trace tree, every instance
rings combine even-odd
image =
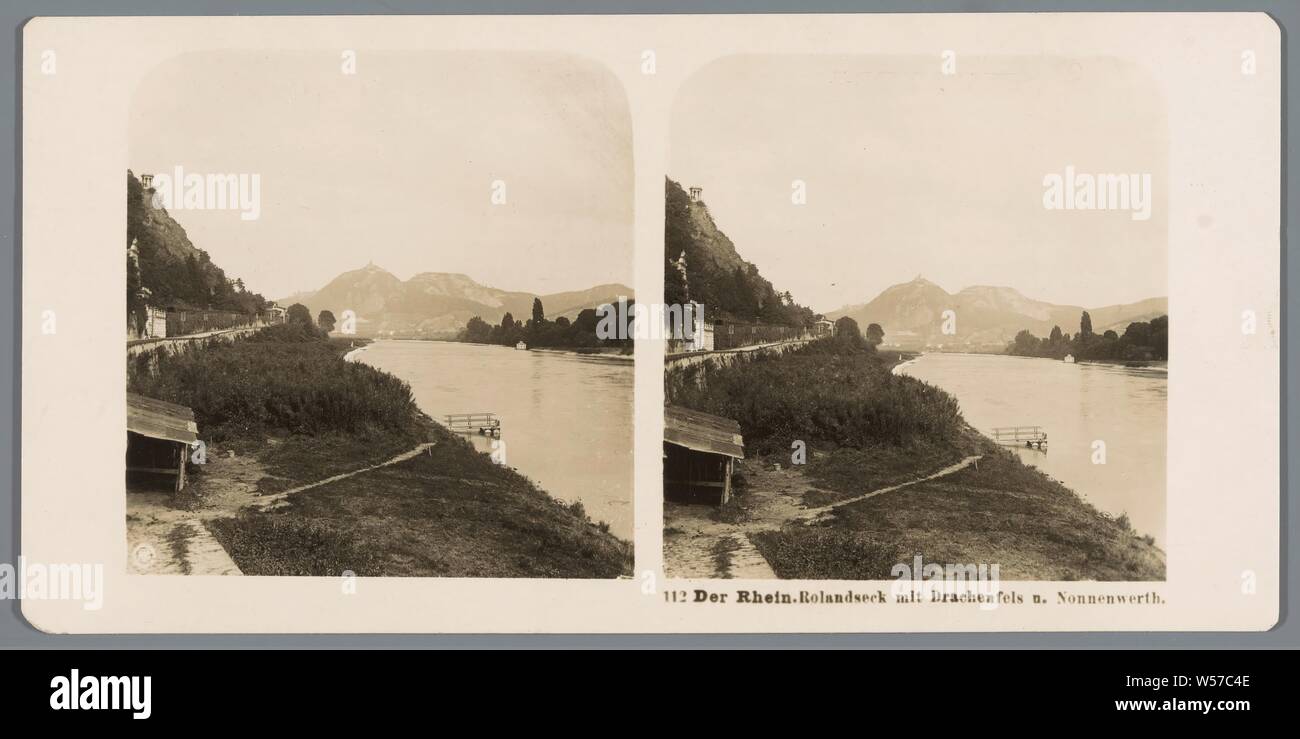
[[[308,308],[300,303],[295,303],[288,308],[286,314],[286,323],[289,325],[300,325],[312,329],[314,325]]]
[[[493,327],[479,316],[474,316],[467,323],[465,335],[465,340],[474,343],[490,343]]]
[[[495,341],[501,343],[508,345],[513,345],[519,341],[521,332],[519,323],[515,320],[510,312],[506,312],[503,316],[500,324],[495,332],[496,336]]]
[[[1037,337],[1027,330],[1021,330],[1016,335],[1013,344],[1013,353],[1022,356],[1031,356],[1035,355],[1038,349],[1039,341]]]
[[[336,323],[335,317],[330,310],[321,310],[317,319],[317,325],[324,331],[328,333],[334,330]]]
[[[544,310],[540,298],[535,297],[532,306],[532,320],[534,328],[539,328],[545,323]]]
[[[1080,325],[1080,331],[1079,336],[1082,338],[1090,338],[1093,334],[1093,329],[1091,317],[1087,311],[1083,311],[1081,316]]]
[[[1150,323],[1151,330],[1150,337],[1150,345],[1154,352],[1156,359],[1164,360],[1168,358],[1168,316],[1164,315],[1153,319]]]
[[[1053,327],[1049,335],[1049,342],[1053,344],[1059,344],[1062,340],[1062,332],[1059,326],[1053,326]]]
[[[870,323],[866,332],[866,340],[869,345],[873,347],[877,347],[883,342],[884,334],[883,328],[877,323]]]
[[[1150,346],[1151,323],[1145,322],[1132,322],[1126,329],[1122,339],[1127,343],[1133,346]]]
[[[843,316],[835,322],[834,333],[836,338],[844,337],[846,340],[861,341],[861,333],[858,325],[856,321],[848,316]]]
[[[575,331],[581,334],[592,334],[594,337],[599,320],[596,309],[592,308],[587,308],[580,311],[573,323],[573,327]]]

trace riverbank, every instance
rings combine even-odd
[[[527,350],[542,353],[605,359],[624,362],[634,362],[634,355],[630,349],[602,349],[598,348],[584,349],[533,348]]]
[[[811,524],[800,520],[756,535],[753,540],[779,577],[803,579],[892,579],[890,568],[919,554],[925,562],[944,564],[997,564],[1004,580],[1041,580],[1156,581],[1165,580],[1165,555],[1150,538],[1133,531],[1125,518],[1115,518],[1100,512],[1060,483],[1027,466],[1013,454],[968,428],[957,446],[915,450],[905,460],[843,451],[814,461],[800,473],[809,486],[801,498],[805,506],[827,506],[870,490],[900,484],[959,462],[958,456],[979,456],[975,462],[951,473],[835,507]]]
[[[593,520],[609,524],[612,534],[630,541],[633,535],[633,505],[634,367],[629,362],[525,351],[489,344],[379,341],[359,356],[359,361],[406,381],[417,407],[438,422],[453,414],[492,413],[499,423],[500,435],[489,438],[477,435],[467,437],[480,452],[490,453],[566,503],[579,503]]]
[[[1109,517],[1059,482],[1022,463],[1014,452],[999,447],[963,421],[950,396],[938,389],[892,371],[913,358],[892,350],[867,359],[812,352],[710,371],[700,392],[681,382],[668,382],[677,402],[741,420],[748,458],[739,465],[733,500],[721,509],[665,504],[665,564],[670,577],[751,577],[762,570],[747,565],[738,575],[732,557],[755,549],[775,577],[805,579],[892,579],[891,568],[921,555],[924,561],[942,564],[998,564],[1003,580],[1164,580],[1165,557],[1152,538],[1133,531],[1126,516]],[[764,378],[804,378],[778,398],[757,403],[754,390]],[[808,456],[805,464],[792,464],[789,438],[805,441]],[[753,402],[762,412],[757,415],[747,410]]]
[[[343,359],[359,350],[347,340],[273,334],[158,360],[154,373],[143,364],[128,371],[131,390],[194,408],[211,462],[193,466],[192,483],[183,493],[164,499],[167,505],[199,519],[244,574],[336,576],[347,570],[362,576],[611,578],[631,575],[632,547],[574,507],[556,499],[510,468],[498,463],[420,413],[405,383],[364,364]],[[128,529],[132,504],[141,493],[128,493]],[[212,388],[202,383],[226,378]],[[284,495],[327,479],[326,483]]]
[[[573,507],[558,501],[509,468],[493,463],[462,439],[424,418],[429,447],[408,459],[296,493],[265,508],[258,504],[243,508],[236,516],[212,522],[213,533],[246,575],[335,575],[348,570],[360,576],[613,578],[631,574],[631,544],[617,539]],[[259,458],[269,474],[262,479],[263,494],[313,481],[336,468],[376,465],[375,455],[358,455],[345,463],[335,458],[341,440],[319,444],[298,438]],[[330,460],[329,470],[322,467],[323,458]]]
[[[1168,360],[1160,360],[1080,359],[1071,363],[1080,364],[1090,364],[1104,366],[1112,366],[1168,372]],[[941,354],[995,356],[1006,356],[1027,359],[1036,359],[1054,362],[1064,362],[1063,358],[1010,354],[1004,351],[990,351],[948,352],[940,351],[930,352],[889,349],[880,351],[884,354],[902,353],[911,355],[913,359],[928,353]]]
[[[543,347],[527,346],[527,351],[541,352],[575,356],[596,357],[631,362],[634,358],[634,350],[632,346],[614,348],[596,347]],[[515,349],[513,345],[485,342],[466,341],[452,338],[438,339],[403,338],[385,339],[391,341],[436,342],[462,344],[477,346],[490,346]]]
[[[1134,360],[1077,360],[1077,364],[1112,366],[1166,373],[1168,372],[1168,362],[1163,360],[1138,361]]]

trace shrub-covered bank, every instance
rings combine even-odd
[[[806,579],[892,579],[891,567],[920,555],[926,563],[999,564],[1002,579],[1127,581],[1165,579],[1165,556],[1150,538],[1132,530],[1125,516],[1113,517],[1096,509],[1067,487],[1025,464],[966,424],[952,395],[918,380],[890,373],[893,363],[873,352],[821,340],[793,353],[741,359],[725,366],[706,364],[667,373],[666,392],[670,402],[737,419],[745,436],[747,456],[734,500],[718,518],[744,527],[750,510],[760,510],[765,485],[794,492],[802,508],[817,508],[925,477],[974,456],[978,461],[953,473],[831,508],[812,525],[794,519],[774,530],[766,526],[749,536],[779,577]],[[808,451],[806,464],[791,466],[791,443],[803,440]]]
[[[1047,580],[1156,581],[1165,579],[1165,555],[1150,538],[1132,530],[1125,516],[1113,517],[1096,509],[1067,487],[1021,462],[1015,455],[968,429],[963,439],[961,453],[982,455],[977,463],[950,475],[839,507],[819,524],[793,526],[754,535],[754,542],[780,577],[806,579],[894,579],[890,568],[920,555],[925,562],[941,564],[999,564],[999,577],[1006,580]],[[820,489],[812,502],[820,505],[863,493],[877,486],[852,484],[849,473],[852,463],[865,478],[881,474],[880,465],[870,457],[845,458],[843,449],[827,458],[811,461],[807,474]],[[933,450],[914,459],[912,474],[894,467],[895,476],[884,484],[894,484],[943,467],[961,454]]]
[[[863,449],[879,443],[900,445],[918,441],[954,440],[961,429],[961,417],[956,399],[943,391],[919,380],[889,372],[890,363],[874,351],[837,351],[834,339],[823,339],[786,354],[753,353],[737,357],[734,364],[721,368],[698,364],[673,373],[666,390],[670,403],[736,419],[740,423],[749,452],[761,454],[788,449],[793,440]]]
[[[362,575],[607,578],[631,574],[632,549],[574,506],[557,501],[514,470],[499,465],[421,414],[404,382],[380,370],[342,359],[355,341],[328,338],[310,326],[292,324],[267,329],[235,343],[216,341],[175,355],[160,351],[128,360],[128,391],[192,407],[211,457],[253,457],[252,469],[262,476],[248,500],[374,465],[431,442],[427,453],[294,494],[281,506],[265,510],[250,506],[210,521],[210,528],[245,574],[335,576],[346,570]],[[176,503],[188,507],[228,505],[232,490],[248,488],[242,481],[214,480],[208,465],[193,465],[195,483]],[[221,490],[221,500],[202,498],[204,490]]]

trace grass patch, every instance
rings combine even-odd
[[[786,579],[842,579],[849,580],[890,579],[892,568],[902,560],[900,547],[872,535],[838,528],[806,527],[796,532],[763,532],[752,534],[750,538],[779,577]]]
[[[611,578],[632,574],[632,547],[592,522],[575,506],[555,500],[517,473],[474,451],[467,442],[437,428],[437,444],[426,454],[292,496],[289,507],[266,512],[246,512],[216,535],[241,569],[248,574],[334,575],[343,567],[359,575],[465,577],[542,577]]]
[[[805,468],[807,476],[826,492],[816,498],[821,502],[813,503],[805,497],[805,502],[811,505],[823,505],[837,500],[916,479],[958,462],[967,455],[977,453],[968,437],[963,436],[953,441],[939,443],[921,439],[914,439],[905,444],[872,444],[862,449],[846,447],[836,448],[824,455],[814,457]]]
[[[289,513],[274,512],[263,514],[245,512],[234,518],[216,519],[210,522],[209,528],[246,575],[285,576],[340,576],[348,570],[359,576],[382,575],[378,554],[352,533],[331,523],[318,520],[304,520]]]
[[[779,575],[812,579],[877,579],[888,576],[889,568],[870,556],[872,542],[888,542],[893,546],[891,566],[919,553],[926,562],[941,564],[998,564],[1002,580],[1037,580],[1157,581],[1165,579],[1165,557],[1150,537],[1137,536],[1125,522],[1102,513],[1056,481],[1019,461],[1013,454],[973,435],[969,443],[980,445],[984,456],[977,464],[945,477],[908,487],[838,508],[823,527],[792,526],[762,536],[760,548]]]
[[[314,436],[290,436],[281,439],[258,455],[271,477],[284,480],[284,487],[312,482],[338,474],[381,463],[411,449],[416,443],[432,437],[430,429],[426,427],[422,435],[414,438],[410,434],[378,431],[359,435],[331,433]]]
[[[174,560],[179,563],[180,574],[185,575],[190,574],[191,568],[188,561],[189,539],[195,533],[190,524],[181,524],[173,527],[168,533],[167,542]]]
[[[724,537],[714,542],[711,551],[714,562],[714,572],[721,573],[725,580],[730,578],[730,571],[733,552],[739,548],[739,544],[733,539],[729,537]]]

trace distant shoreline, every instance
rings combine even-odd
[[[544,348],[530,348],[526,351],[534,351],[555,354],[603,359],[622,362],[634,362],[634,355],[623,353],[621,350],[613,351],[598,349],[587,351],[542,347]]]
[[[912,354],[916,356],[903,364],[909,364],[919,357],[930,354],[957,355],[998,356],[1024,359],[1044,360],[1055,362],[1063,362],[1063,360],[1051,357],[1028,356],[999,352],[959,351],[930,351],[884,348],[880,349],[881,354],[891,353]],[[1083,359],[1073,362],[1080,365],[1089,364],[1122,367],[1134,369],[1144,369],[1156,372],[1168,372],[1168,360],[1119,360]]]
[[[624,353],[621,349],[615,350],[596,348],[574,348],[530,347],[525,351],[542,352],[563,355],[596,358],[622,362],[634,362],[634,355],[630,353]],[[441,343],[491,347],[514,350],[516,349],[507,345],[490,343],[432,339],[383,338],[373,341],[417,343]],[[349,352],[344,358],[350,360],[365,347],[361,347]]]

